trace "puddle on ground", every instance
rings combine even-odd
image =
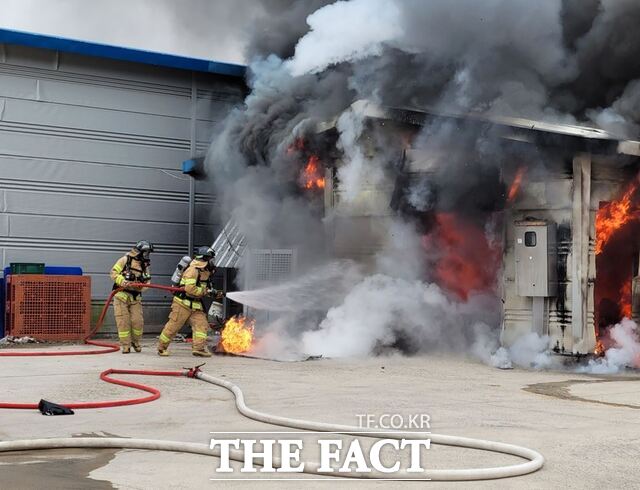
[[[108,464],[120,449],[100,449],[66,448],[51,450],[23,451],[0,453],[0,480],[2,488],[37,488],[79,490],[99,490],[116,488],[108,481],[89,478],[91,472]],[[78,434],[73,437],[119,437],[109,434]]]
[[[640,380],[638,377],[618,376],[612,376],[605,379],[601,378],[591,379],[593,380],[577,379],[555,382],[550,382],[533,384],[526,386],[523,390],[529,392],[562,399],[590,403],[619,407],[623,407],[635,409],[640,409],[640,405],[629,404],[610,402],[586,398],[571,394],[571,386],[576,384],[593,383],[624,382],[636,382]]]

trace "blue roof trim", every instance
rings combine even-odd
[[[0,43],[21,45],[105,58],[127,61],[194,71],[212,73],[240,77],[244,77],[246,70],[244,65],[212,61],[203,59],[193,58],[108,45],[19,31],[0,29]]]

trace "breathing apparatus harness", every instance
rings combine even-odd
[[[148,278],[146,277],[148,261],[143,258],[142,252],[136,257],[141,265],[141,269],[134,268],[132,265],[133,257],[127,253],[127,259],[122,274],[126,282],[139,282],[141,283],[148,282]],[[124,291],[132,296],[135,302],[141,294],[142,291],[125,288]],[[118,289],[119,287],[115,282],[112,287],[112,291]]]
[[[201,302],[201,298],[195,298],[188,296],[185,291],[175,292],[174,296],[180,299],[184,302],[185,301],[189,301],[189,305],[193,310],[193,305],[194,301]],[[198,287],[201,285],[201,273],[200,269],[196,269],[198,273],[195,286]],[[207,280],[207,287],[208,287],[210,280]]]
[[[197,260],[202,260],[207,263],[205,268],[209,273],[209,277],[206,281],[206,289],[213,289],[213,273],[215,270],[215,253],[211,247],[199,247],[194,258]],[[180,284],[184,271],[192,264],[193,260],[189,257],[185,256],[179,262],[172,276],[172,283],[176,286]],[[196,301],[201,303],[201,298],[192,298],[184,291],[174,293],[174,296],[178,298],[183,302],[188,301],[191,309],[193,309],[193,303]],[[199,287],[202,283],[200,268],[196,268],[197,272],[196,287]]]

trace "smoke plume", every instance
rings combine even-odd
[[[640,338],[637,324],[628,318],[624,318],[621,322],[609,329],[607,342],[611,344],[605,353],[604,357],[589,361],[588,365],[579,371],[595,374],[615,374],[626,368],[640,367]]]
[[[340,306],[330,309],[318,330],[303,333],[302,348],[304,352],[336,357],[353,356],[366,356],[386,348],[397,348],[411,352],[433,350],[462,351],[474,342],[474,330],[481,330],[483,334],[491,330],[478,314],[483,312],[490,317],[493,309],[487,307],[491,299],[478,296],[465,303],[451,301],[437,285],[376,274],[368,277],[357,285],[349,292]],[[495,318],[487,318],[487,322],[494,323]]]
[[[383,213],[389,236],[373,248],[364,275],[339,294],[322,303],[326,309],[320,318],[304,314],[304,302],[284,301],[299,306],[282,314],[263,335],[266,340],[275,332],[287,332],[287,348],[336,356],[361,356],[396,349],[408,352],[439,350],[494,353],[494,364],[548,367],[547,339],[527,338],[507,352],[498,349],[499,301],[500,214],[506,194],[500,173],[513,161],[524,162],[533,174],[558,164],[542,150],[505,141],[488,126],[452,119],[426,121],[421,131],[410,136],[370,121],[358,101],[444,113],[510,116],[601,127],[628,137],[636,137],[640,118],[640,66],[634,61],[640,49],[640,33],[635,27],[640,16],[640,3],[624,0],[548,0],[540,3],[527,0],[430,0],[355,0],[334,2],[264,2],[266,15],[257,22],[248,48],[250,95],[217,128],[207,160],[224,217],[233,216],[253,248],[291,248],[297,250],[300,277],[312,269],[311,277],[332,277],[316,272],[337,262],[324,227],[341,222],[344,211],[354,212],[372,189],[389,191],[390,206]],[[326,216],[322,196],[312,197],[300,187],[300,174],[310,153],[319,153],[329,169],[337,161],[335,183],[340,200]],[[413,164],[402,150],[409,146],[426,154],[422,179],[413,179],[406,167]],[[342,244],[363,244],[359,227],[340,227]],[[247,303],[292,290],[285,285],[278,290],[242,294]],[[487,260],[468,259],[472,251],[458,245],[469,238]],[[263,310],[277,310],[283,299],[260,303]],[[335,134],[321,129],[329,123]]]

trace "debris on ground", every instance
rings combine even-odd
[[[35,339],[28,336],[19,337],[11,336],[6,336],[0,340],[0,346],[4,346],[10,344],[19,344],[36,343],[40,343]]]

